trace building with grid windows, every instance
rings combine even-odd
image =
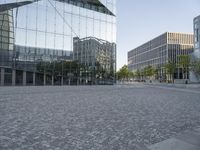
[[[116,43],[116,0],[40,0],[4,0],[0,2],[0,77],[1,85],[26,85],[27,83],[31,85],[46,85],[47,83],[54,84],[72,84],[72,78],[76,78],[78,81],[79,76],[76,68],[73,68],[73,41],[74,37],[78,37],[80,39],[91,37],[104,40],[108,43]],[[73,79],[75,85],[79,83]],[[113,47],[113,51],[115,51],[117,47]],[[113,67],[113,72],[115,72],[115,67]],[[114,57],[112,60],[116,60]]]
[[[179,67],[178,66],[179,61],[178,56],[183,55],[190,55],[193,51],[193,34],[176,33],[168,32],[167,32],[155,38],[136,48],[128,52],[128,69],[132,71],[141,70],[148,66],[151,66],[157,69],[158,69],[158,74],[156,78],[159,79],[163,78],[162,79],[166,78],[166,72],[164,68],[165,64],[169,62],[173,62],[176,66],[177,67],[176,71],[174,75],[174,78],[178,79],[182,79],[183,77],[183,73]]]

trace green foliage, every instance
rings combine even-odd
[[[144,76],[149,77],[153,76],[154,74],[155,76],[155,68],[153,68],[153,67],[149,65],[150,66],[145,67],[144,70]]]
[[[123,79],[127,79],[127,80],[134,77],[134,73],[128,70],[128,66],[126,65],[125,65],[121,68],[120,69],[117,73],[117,76],[119,80]]]
[[[166,72],[166,74],[168,74],[170,78],[170,79],[174,84],[174,75],[176,68],[176,64],[170,61],[166,64],[165,63],[165,67],[164,65]]]
[[[135,73],[135,77],[140,78],[141,74],[141,72],[138,68]]]
[[[117,73],[118,79],[123,79],[128,78],[128,71],[129,73],[127,65],[125,65],[121,68],[120,69]]]
[[[129,73],[128,77],[130,78],[134,78],[135,76],[134,72],[129,71]]]
[[[184,78],[183,76],[184,80],[186,78],[187,80],[187,75],[189,70],[190,64],[190,56],[188,55],[179,55],[178,58],[178,65],[181,69],[182,67],[182,71]]]
[[[96,62],[94,66],[90,66],[82,64],[77,61],[55,61],[51,62],[39,62],[36,66],[36,72],[37,72],[51,76],[51,75],[55,77],[53,78],[65,77],[63,78],[69,79],[69,85],[71,81],[78,83],[78,82],[82,83],[86,82],[90,84],[96,84],[104,82],[106,81],[106,80],[110,82],[108,83],[115,82],[115,72],[111,70],[107,70],[100,65],[100,63]]]
[[[42,72],[40,73],[46,72],[47,74],[62,75],[60,74],[67,75],[67,73],[71,73],[75,74],[75,73],[77,74],[79,69],[82,67],[86,67],[82,65],[75,61],[55,61],[53,62],[42,62],[38,63],[36,67],[38,72]]]
[[[156,79],[160,78],[159,77],[160,68],[154,68],[154,74]]]
[[[151,67],[150,65],[140,70],[138,68],[134,74],[134,78],[135,77],[138,79],[144,79],[144,77],[148,77],[149,78],[153,76],[157,73],[158,69],[157,71],[152,65]]]
[[[172,62],[168,62],[170,63],[165,64],[165,66],[164,66],[166,70],[166,73],[170,75],[173,75],[175,72],[176,68],[176,64]]]
[[[179,67],[184,69],[185,68],[189,68],[190,62],[190,56],[188,55],[179,55],[178,58],[178,63]]]

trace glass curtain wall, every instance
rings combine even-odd
[[[194,56],[198,58],[200,58],[200,16],[197,16],[194,20],[194,47],[195,45],[194,52]]]
[[[90,0],[86,3],[78,0],[40,0],[13,9],[12,12],[14,32],[14,44],[12,64],[12,68],[24,70],[32,72],[36,72],[40,82],[43,74],[47,75],[46,81],[50,84],[50,80],[54,80],[55,84],[61,84],[61,77],[64,78],[64,84],[77,84],[80,74],[81,64],[72,61],[73,43],[73,38],[76,37],[80,38],[93,37],[107,41],[111,43],[116,43],[116,18],[114,14],[116,14],[116,0],[102,0],[100,1],[96,0],[98,3],[94,3]],[[113,48],[113,73],[116,69],[116,45]],[[0,3],[1,4],[12,2],[19,2],[16,0],[5,0]],[[97,4],[99,3],[103,4],[101,6]]]

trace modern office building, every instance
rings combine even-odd
[[[13,85],[20,84],[25,85],[28,83],[34,85],[38,84],[43,85],[47,84],[47,76],[52,81],[48,83],[54,84],[56,83],[61,84],[66,83],[62,80],[72,80],[70,79],[73,74],[70,69],[63,68],[65,62],[73,61],[73,38],[76,37],[83,39],[89,37],[93,37],[97,39],[101,39],[110,43],[116,43],[116,0],[37,0],[4,0],[0,2],[0,71],[0,77],[1,85]],[[58,70],[56,64],[60,63],[63,69]],[[46,67],[50,64],[53,68]],[[31,81],[26,81],[31,78]],[[114,51],[117,49],[113,47]],[[68,77],[69,73],[70,77]]]
[[[179,61],[178,56],[183,55],[190,55],[193,51],[193,34],[175,33],[167,32],[155,38],[136,48],[128,52],[128,69],[132,71],[141,70],[148,66],[153,66],[151,67],[157,68],[159,73],[157,78],[166,78],[166,73],[164,67],[168,62],[172,62],[175,63],[178,69],[178,65]],[[181,70],[177,69],[175,74],[174,75],[175,78],[179,79],[183,78],[183,74]]]
[[[195,17],[193,21],[194,37],[194,53],[192,55],[192,59],[193,57],[192,61],[199,60],[200,58],[200,15],[196,17]],[[193,70],[193,71],[190,72],[190,78],[192,82],[200,82],[200,75]]]

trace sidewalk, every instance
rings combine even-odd
[[[183,88],[200,88],[200,84],[191,84],[193,83],[187,84],[181,84],[173,83],[175,84],[171,83],[155,83],[157,82],[147,83],[147,82],[143,84],[147,85],[151,85],[164,86],[172,87]]]
[[[200,83],[196,84],[192,83],[186,84],[170,83],[164,83],[154,82],[154,80],[151,84],[148,80],[148,82],[132,82],[125,81],[121,82],[117,82],[116,86],[117,85],[147,85],[162,86],[172,87],[183,88],[199,88],[200,90]]]
[[[137,147],[136,150],[200,150],[200,127],[196,127],[198,128],[191,130],[187,130],[181,133],[176,136],[171,138],[155,144],[145,147]]]
[[[200,127],[197,128],[192,130],[188,130],[181,133],[174,137],[159,143],[149,146],[149,150],[200,150]]]

